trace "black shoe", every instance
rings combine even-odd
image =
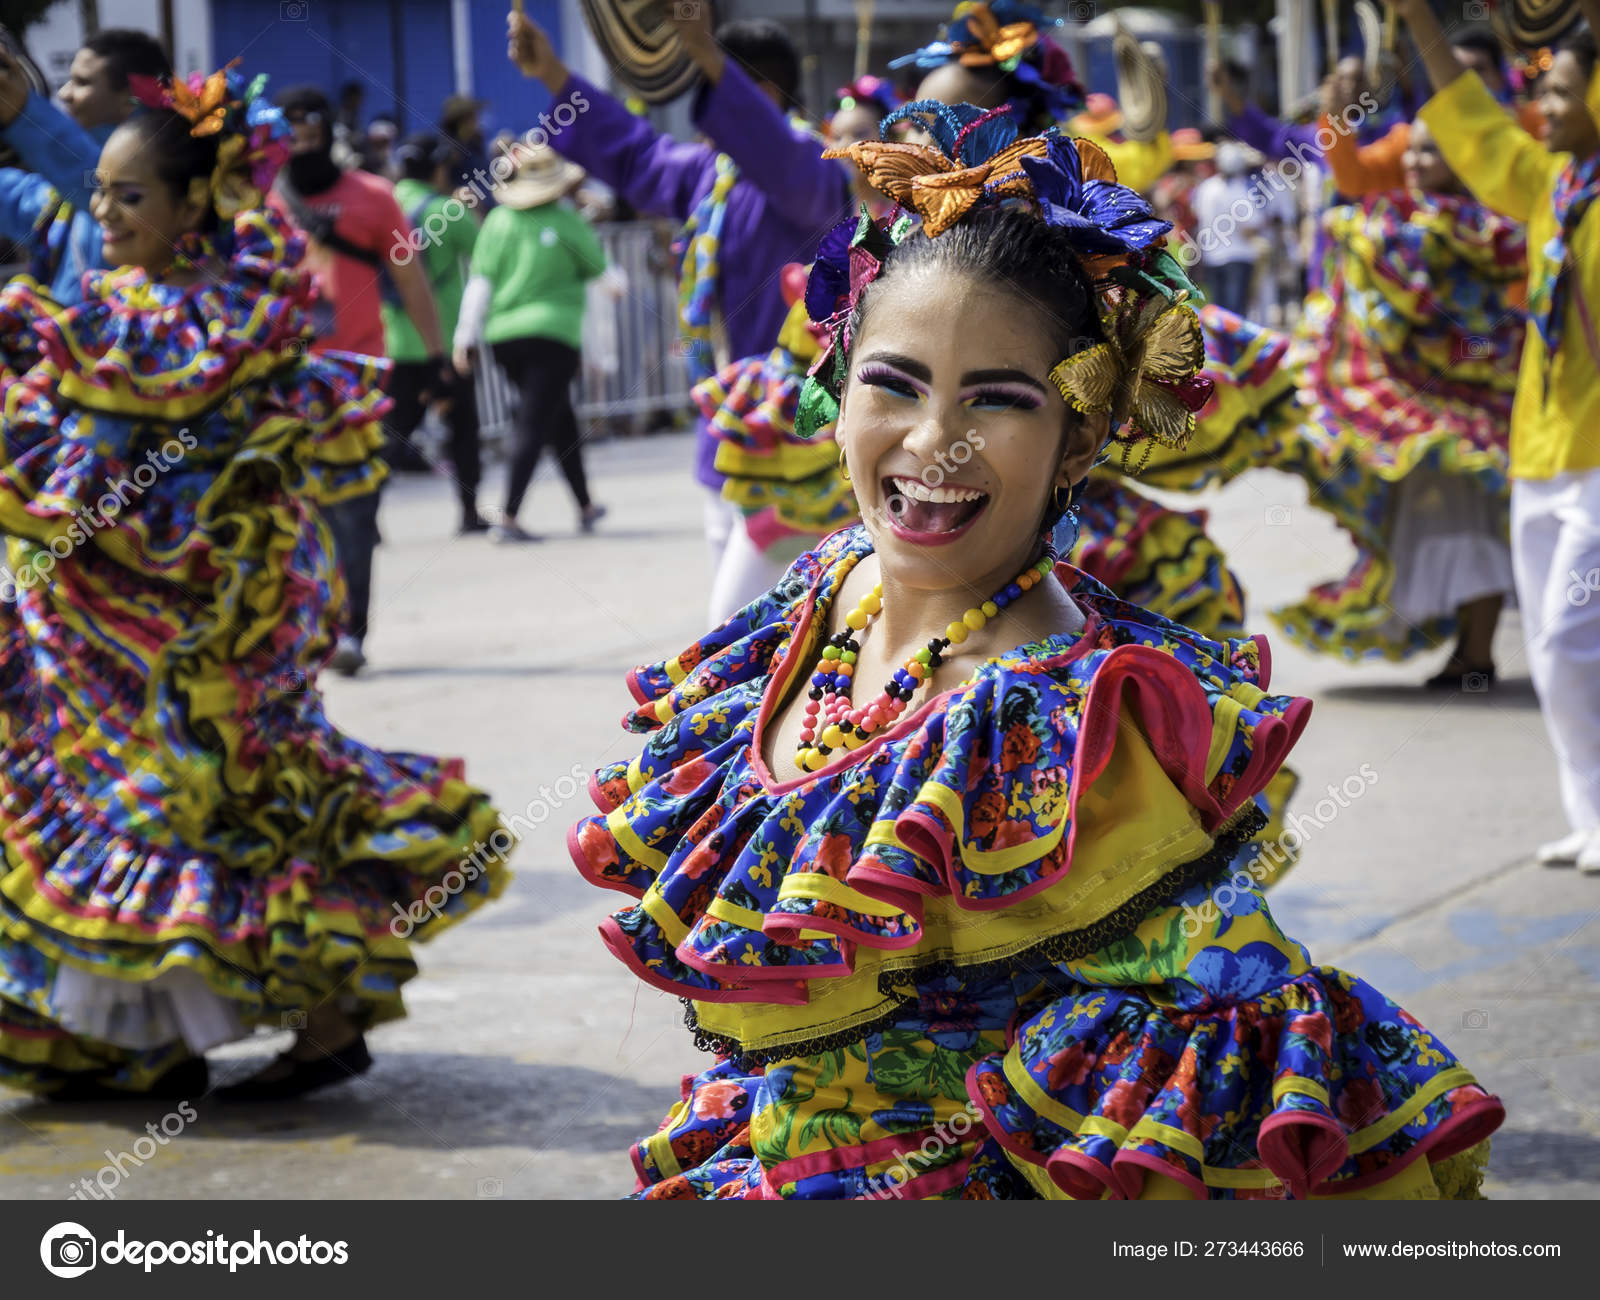
[[[592,533],[597,522],[608,513],[607,506],[591,503],[590,505],[582,508],[580,515],[580,528],[583,533]]]
[[[207,1091],[209,1080],[207,1063],[203,1057],[192,1057],[179,1062],[157,1078],[147,1090],[133,1090],[114,1087],[92,1078],[69,1078],[60,1089],[46,1096],[48,1101],[69,1103],[86,1102],[137,1101],[149,1098],[167,1100],[201,1098]]]
[[[263,1079],[258,1075],[218,1089],[215,1094],[222,1101],[251,1103],[289,1100],[319,1089],[343,1082],[363,1074],[370,1068],[371,1058],[363,1037],[358,1036],[343,1048],[313,1060],[297,1060],[285,1053],[277,1059],[288,1059],[292,1068],[289,1073],[273,1079]]]
[[[1484,668],[1452,671],[1449,667],[1425,681],[1424,688],[1435,691],[1455,691],[1469,693],[1486,693],[1494,687],[1496,680],[1496,670],[1492,664]]]
[[[458,529],[457,536],[465,536],[486,533],[490,530],[491,524],[474,510],[469,513],[464,513],[462,521]]]

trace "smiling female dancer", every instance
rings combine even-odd
[[[1504,1110],[1431,1034],[1375,988],[1309,957],[1277,928],[1257,890],[1212,895],[1233,850],[1260,822],[1252,804],[1306,725],[1308,702],[1267,692],[1270,662],[1259,639],[1214,641],[1124,602],[1052,555],[1048,538],[1108,441],[1181,443],[1190,431],[1203,343],[1181,271],[1158,247],[1166,225],[1134,218],[1103,154],[1054,135],[1019,140],[1006,117],[950,108],[928,114],[936,147],[860,143],[851,157],[923,224],[862,222],[823,246],[807,294],[833,348],[799,402],[802,428],[835,424],[865,520],[800,559],[779,586],[677,657],[635,671],[629,729],[650,735],[642,754],[599,771],[592,791],[603,812],[574,826],[569,845],[584,875],[635,900],[601,927],[606,944],[642,981],[685,997],[697,1041],[720,1059],[691,1080],[660,1131],[633,1148],[641,1195],[652,1197],[1421,1197],[1472,1195],[1481,1150]],[[932,469],[960,462],[932,493]]]
[[[204,1050],[260,1027],[297,1029],[295,1044],[262,1073],[222,1091],[236,1100],[280,1100],[356,1076],[369,1066],[364,1029],[405,1014],[399,989],[416,971],[409,940],[427,937],[499,893],[507,873],[475,852],[505,833],[484,794],[464,782],[459,762],[372,749],[332,728],[314,678],[332,651],[343,594],[319,507],[371,489],[383,363],[354,355],[308,353],[313,292],[302,240],[262,203],[286,148],[287,125],[254,85],[222,71],[200,83],[139,88],[147,103],[104,145],[93,206],[114,271],[90,273],[81,304],[64,309],[25,276],[0,291],[0,520],[13,586],[0,603],[0,1082],[70,1101],[125,1096],[199,1097],[209,1086]]]

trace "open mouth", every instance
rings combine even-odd
[[[988,504],[989,495],[974,488],[951,485],[931,487],[917,478],[891,475],[883,480],[882,489],[888,508],[891,528],[902,537],[927,543],[952,540],[969,529]]]

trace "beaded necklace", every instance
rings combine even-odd
[[[961,643],[1053,571],[1057,559],[1048,545],[1044,557],[1033,563],[981,605],[969,609],[898,668],[870,705],[853,709],[850,692],[860,649],[859,637],[882,612],[882,583],[876,584],[845,617],[846,628],[829,637],[812,678],[795,760],[801,771],[812,772],[823,768],[836,750],[854,751],[903,713],[914,693],[942,663],[944,653],[950,646]],[[839,579],[840,587],[862,557],[851,557]]]

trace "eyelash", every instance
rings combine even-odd
[[[985,388],[975,391],[968,400],[975,405],[1003,409],[1036,410],[1042,403],[1036,395],[1022,389],[998,388]],[[911,398],[922,396],[921,390],[912,382],[894,370],[884,366],[866,365],[857,373],[857,381],[862,384],[881,388],[896,396]]]
[[[1016,409],[1024,411],[1036,410],[1041,404],[1037,396],[1024,390],[996,389],[980,389],[970,400],[976,405],[986,405],[1006,409]]]
[[[897,396],[913,398],[920,396],[921,392],[914,384],[896,371],[884,366],[866,365],[857,373],[857,380],[860,384],[881,388]]]

